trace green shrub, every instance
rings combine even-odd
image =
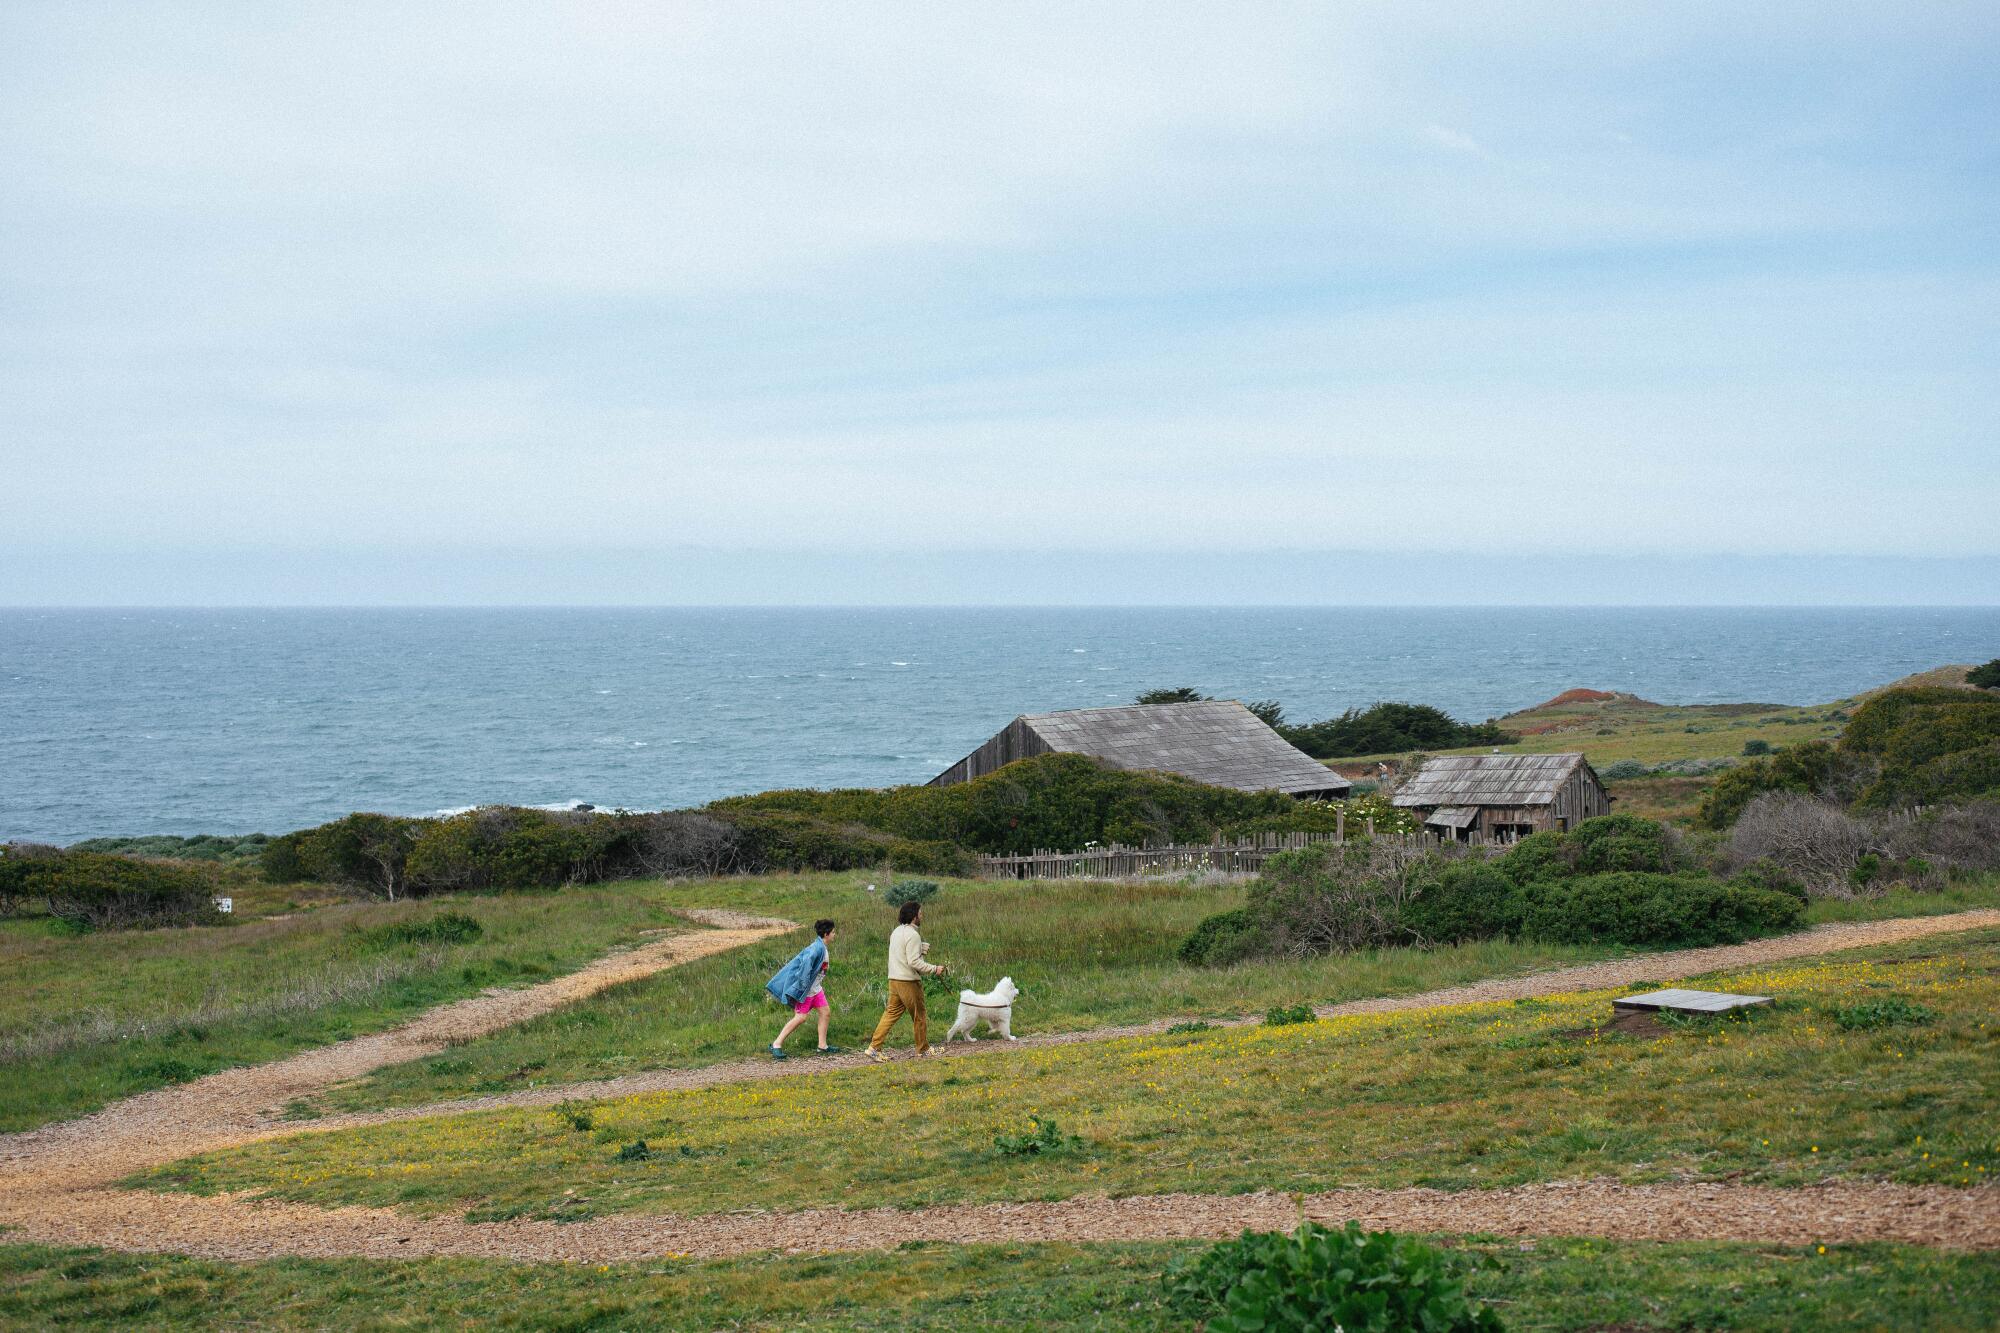
[[[74,929],[84,930],[215,924],[225,920],[215,909],[212,873],[200,864],[145,860],[118,855],[8,844],[0,845],[0,906],[13,906],[38,899],[47,913]]]
[[[1881,876],[1882,864],[1880,854],[1870,851],[1861,854],[1856,860],[1849,877],[1857,889],[1867,889]]]
[[[930,879],[899,879],[891,885],[883,896],[883,902],[892,907],[899,908],[909,903],[926,904],[936,897],[940,888],[938,883]]]
[[[1874,765],[1874,778],[1859,792],[1859,804],[1882,807],[1974,797],[2000,790],[2000,697],[1982,691],[1948,688],[1885,690],[1856,709],[1841,737],[1840,750],[1849,758]]]
[[[1809,897],[1807,888],[1797,876],[1768,857],[1759,857],[1745,865],[1729,878],[1729,882],[1789,895],[1804,903]]]
[[[735,826],[743,834],[752,864],[776,871],[849,870],[876,866],[887,860],[893,837],[858,825],[838,826],[812,816],[785,810],[730,809],[716,811],[716,816]]]
[[[1247,909],[1237,909],[1211,915],[1203,919],[1181,944],[1178,955],[1182,962],[1191,966],[1224,966],[1247,959],[1259,952],[1262,941],[1260,933]]]
[[[1646,777],[1651,771],[1646,765],[1638,761],[1629,759],[1617,761],[1605,768],[1599,776],[1608,781],[1628,781]]]
[[[1434,706],[1382,701],[1364,709],[1349,709],[1338,717],[1296,727],[1280,727],[1280,735],[1307,754],[1322,759],[1512,743],[1520,738],[1489,721],[1481,724],[1462,724]]]
[[[1282,956],[1305,957],[1401,943],[1409,937],[1402,915],[1412,873],[1427,857],[1402,855],[1404,849],[1396,843],[1373,844],[1362,839],[1345,845],[1319,844],[1271,856],[1249,888],[1246,911],[1269,951]]]
[[[1416,894],[1404,906],[1403,922],[1425,944],[1446,944],[1515,934],[1520,930],[1522,906],[1518,888],[1493,862],[1469,859],[1443,864],[1432,873],[1415,879]]]
[[[1672,868],[1664,827],[1657,822],[1628,814],[1611,814],[1582,821],[1569,835],[1577,850],[1577,871],[1586,874],[1623,871],[1666,873]]]
[[[976,867],[975,855],[948,842],[915,840],[898,838],[891,841],[887,849],[887,861],[898,870],[960,877],[971,875]]]
[[[1282,832],[1303,827],[1311,806],[1276,792],[1251,793],[1212,787],[1173,774],[1113,769],[1083,754],[1050,754],[1020,760],[970,782],[941,787],[913,786],[884,789],[791,790],[725,799],[706,807],[706,813],[749,829],[776,816],[789,817],[792,834],[802,837],[805,827],[838,831],[843,836],[944,844],[986,855],[1020,855],[1040,849],[1078,850],[1089,844],[1205,841],[1225,827],[1272,818]],[[864,850],[869,859],[818,868],[841,869],[880,862],[885,852]],[[775,862],[773,868],[804,868]]]
[[[1613,943],[1637,946],[1700,946],[1733,943],[1795,927],[1803,917],[1804,903],[1791,895],[1742,884],[1725,883],[1703,876],[1615,872],[1533,884],[1523,891],[1525,903],[1523,933],[1530,938],[1565,944]]]
[[[2000,659],[1996,659],[1973,668],[1968,673],[1966,678],[1967,684],[1986,689],[2000,689]]]
[[[622,1163],[642,1162],[649,1160],[653,1154],[648,1144],[643,1138],[620,1148],[613,1159]]]
[[[1213,1030],[1215,1025],[1203,1020],[1190,1020],[1173,1023],[1165,1031],[1165,1035],[1193,1034]]]
[[[423,919],[390,924],[368,932],[369,938],[378,943],[390,945],[411,944],[430,946],[445,946],[469,942],[483,936],[483,926],[478,919],[462,913],[449,911]]]
[[[265,844],[258,856],[259,872],[267,882],[280,884],[315,879],[312,867],[308,865],[301,851],[301,846],[306,834],[301,831],[273,837]]]
[[[1741,752],[1745,756],[1755,757],[1766,756],[1772,753],[1772,745],[1767,741],[1756,737],[1746,741]]]
[[[1170,1303],[1181,1313],[1213,1330],[1341,1330],[1345,1333],[1404,1333],[1407,1329],[1435,1333],[1488,1333],[1503,1327],[1497,1316],[1467,1295],[1464,1260],[1417,1240],[1384,1232],[1366,1233],[1353,1221],[1338,1231],[1303,1221],[1294,1234],[1245,1232],[1238,1239],[1217,1244],[1192,1261],[1174,1264],[1165,1275]]]
[[[1052,1155],[1071,1151],[1081,1146],[1081,1137],[1063,1134],[1056,1120],[1030,1114],[1031,1129],[1026,1132],[996,1135],[994,1141],[995,1148],[1001,1155],[1011,1157]]]
[[[1843,1030],[1871,1030],[1889,1026],[1910,1025],[1926,1025],[1935,1021],[1938,1015],[1935,1010],[1899,997],[1891,996],[1839,1008],[1833,1011],[1833,1019]]]
[[[1529,834],[1507,849],[1494,863],[1496,869],[1517,886],[1570,877],[1576,873],[1580,849],[1561,831],[1545,830]]]
[[[565,814],[496,805],[422,823],[407,856],[407,874],[410,884],[419,891],[516,890],[552,887],[601,879],[615,860],[613,853],[621,831],[615,820],[606,816]]]
[[[356,813],[294,835],[297,863],[305,872],[301,878],[359,888],[394,900],[408,891],[407,870],[408,857],[427,821],[372,813]]]
[[[1839,796],[1852,788],[1861,772],[1856,762],[1827,741],[1807,741],[1723,771],[1704,794],[1695,817],[1696,824],[1712,829],[1727,829],[1754,798],[1767,792],[1788,791],[1817,796]]]
[[[241,835],[203,835],[187,836],[159,835],[96,838],[73,844],[68,850],[109,853],[148,858],[230,863],[257,859],[271,839],[263,834]]]
[[[1316,1015],[1312,1004],[1303,1002],[1289,1006],[1274,1006],[1268,1009],[1264,1018],[1265,1025],[1273,1027],[1303,1024],[1316,1021]]]

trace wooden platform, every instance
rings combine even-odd
[[[1682,989],[1665,989],[1614,1000],[1614,1009],[1628,1011],[1670,1011],[1679,1013],[1714,1015],[1744,1008],[1767,1006],[1773,1003],[1772,997]]]

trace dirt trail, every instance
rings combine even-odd
[[[422,1219],[380,1209],[309,1206],[107,1188],[115,1181],[152,1165],[261,1139],[392,1119],[812,1073],[852,1065],[852,1058],[736,1063],[316,1122],[309,1129],[273,1118],[288,1100],[528,1019],[616,984],[791,929],[790,923],[714,911],[690,914],[722,928],[670,936],[533,988],[489,993],[439,1008],[404,1027],[128,1099],[86,1118],[0,1139],[0,1224],[14,1228],[8,1239],[245,1259],[285,1255],[402,1257],[456,1255],[602,1262],[665,1253],[723,1255],[770,1249],[835,1250],[893,1245],[905,1240],[1115,1239],[1227,1235],[1244,1227],[1289,1226],[1296,1209],[1286,1195],[1175,1196],[863,1211],[751,1212],[702,1217],[633,1215],[569,1224]],[[1313,1196],[1305,1204],[1312,1217],[1415,1230],[1481,1230],[1513,1235],[1575,1234],[1637,1239],[1894,1240],[1972,1248],[2000,1248],[2000,1191],[1853,1183],[1795,1190],[1723,1185],[1626,1186],[1583,1182],[1492,1191],[1356,1190]],[[1836,925],[1745,945],[1644,956],[1419,994],[1331,1005],[1322,1014],[1397,1011],[1676,979],[1696,973],[2000,925],[2000,910],[1944,916]],[[1171,1020],[1058,1035],[1021,1044],[1052,1045],[1158,1032]],[[953,1047],[953,1057],[1020,1049],[1008,1043]]]
[[[96,1189],[65,1198],[61,1216],[25,1229],[38,1241],[245,1261],[280,1256],[404,1258],[439,1256],[601,1263],[670,1255],[720,1257],[764,1251],[829,1252],[893,1247],[906,1241],[1009,1242],[1222,1238],[1247,1229],[1291,1229],[1299,1215],[1292,1197],[1278,1194],[1153,1196],[863,1210],[747,1211],[697,1217],[633,1214],[572,1223],[521,1221],[474,1223],[358,1207],[322,1209],[296,1204]],[[1408,1231],[1479,1231],[1520,1237],[1570,1235],[1639,1240],[1729,1240],[1788,1244],[1889,1241],[1970,1249],[2000,1249],[2000,1190],[1847,1183],[1798,1189],[1706,1184],[1632,1186],[1590,1181],[1485,1191],[1345,1190],[1305,1197],[1305,1213],[1317,1221]]]

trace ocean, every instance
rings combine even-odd
[[[419,814],[496,802],[660,809],[775,788],[924,782],[1020,713],[1128,702],[1141,689],[1189,684],[1218,697],[1279,700],[1294,722],[1385,699],[1430,703],[1473,721],[1535,704],[1573,686],[1623,690],[1660,701],[1809,703],[1839,698],[1931,666],[2000,656],[2000,609],[1041,608],[0,610],[0,837],[62,843],[109,834],[282,832],[360,809]]]

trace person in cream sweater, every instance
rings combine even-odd
[[[866,1055],[879,1062],[886,1058],[879,1049],[902,1014],[908,1011],[913,1021],[915,1053],[920,1056],[931,1054],[927,1031],[927,1014],[921,976],[943,972],[943,968],[924,961],[928,945],[922,940],[918,928],[922,920],[921,905],[913,902],[899,908],[899,924],[890,937],[888,949],[889,1000],[866,1049]]]

